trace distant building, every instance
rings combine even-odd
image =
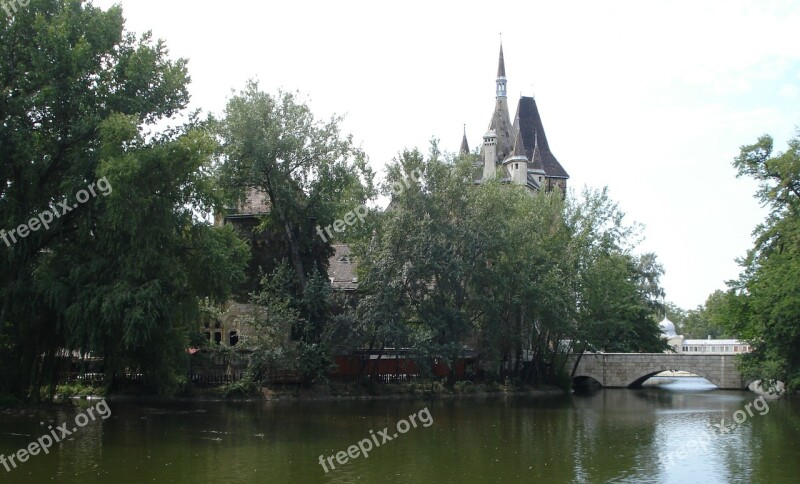
[[[215,218],[215,226],[232,225],[241,238],[248,244],[251,254],[251,260],[245,271],[247,282],[235,291],[231,299],[222,307],[219,321],[205,324],[201,331],[211,343],[226,346],[236,346],[242,337],[246,337],[251,334],[252,327],[249,321],[257,308],[250,303],[250,293],[259,289],[260,275],[271,273],[288,250],[281,234],[270,230],[257,230],[262,218],[270,213],[271,207],[266,194],[251,188],[246,190],[245,199],[226,212],[217,214]],[[353,292],[358,288],[358,281],[355,272],[355,263],[351,258],[349,245],[332,245],[333,253],[329,258],[328,273],[332,289],[336,291]],[[287,343],[292,337],[292,328],[287,325],[284,330]],[[322,250],[324,244],[318,240],[319,247],[315,250]]]
[[[713,354],[737,354],[750,352],[750,346],[746,343],[733,339],[709,339],[704,340],[702,339],[685,339],[682,343],[680,352],[694,354],[698,353]]]
[[[543,191],[550,192],[557,186],[565,193],[569,176],[551,151],[534,97],[520,96],[513,124],[510,119],[507,95],[507,82],[502,44],[501,44],[496,84],[496,96],[495,107],[489,125],[488,130],[484,136],[480,156],[475,161],[474,181],[478,183],[499,176],[502,182],[524,185],[533,192]],[[465,131],[459,152],[463,155],[469,155],[469,145]]]
[[[663,338],[665,338],[674,351],[678,353],[701,354],[714,354],[718,355],[748,353],[750,350],[749,344],[733,339],[696,339],[686,339],[681,335],[677,335],[674,323],[665,317],[659,324]]]

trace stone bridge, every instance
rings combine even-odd
[[[721,389],[745,389],[750,382],[744,380],[736,367],[736,355],[681,354],[669,353],[602,353],[600,354],[584,354],[575,373],[575,379],[588,377],[597,381],[604,387],[629,388],[638,388],[649,378],[663,371],[670,370],[683,370],[703,377]],[[570,358],[569,371],[573,368],[576,354]]]

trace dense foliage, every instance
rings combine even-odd
[[[662,270],[652,254],[635,255],[636,227],[625,224],[623,214],[604,191],[585,191],[578,199],[558,192],[533,196],[523,188],[494,181],[477,186],[472,181],[473,160],[443,156],[435,145],[427,158],[415,150],[403,152],[389,167],[384,193],[393,195],[390,209],[381,213],[364,208],[374,197],[373,176],[364,153],[339,131],[340,117],[318,122],[308,106],[291,93],[266,94],[253,82],[231,97],[221,118],[202,121],[195,115],[173,127],[167,127],[188,105],[186,60],[171,61],[163,42],[125,32],[120,7],[104,11],[78,0],[33,0],[12,17],[0,17],[0,238],[0,391],[33,400],[54,391],[61,365],[77,354],[100,359],[110,391],[117,389],[121,373],[140,374],[151,391],[175,391],[187,371],[187,347],[205,344],[197,333],[204,320],[218,319],[233,293],[242,298],[249,248],[232,227],[213,227],[205,221],[256,199],[267,207],[250,230],[270,234],[273,245],[250,247],[253,253],[267,251],[274,263],[261,269],[249,301],[255,309],[241,346],[251,350],[248,382],[262,382],[273,366],[296,371],[308,383],[325,376],[334,354],[365,348],[386,352],[407,349],[428,369],[435,360],[452,367],[469,347],[480,353],[481,371],[487,379],[512,378],[531,383],[567,382],[566,354],[575,351],[660,351],[666,348],[655,323]],[[327,267],[334,240],[351,242],[361,269],[357,299],[332,291]],[[41,213],[59,210],[45,225]]]
[[[393,196],[391,206],[355,246],[360,266],[360,298],[356,318],[359,331],[351,341],[368,348],[411,348],[421,361],[443,360],[451,369],[468,347],[479,350],[488,378],[509,377],[532,383],[560,383],[572,368],[565,368],[567,354],[573,351],[663,351],[666,347],[653,316],[658,304],[660,267],[652,255],[634,256],[631,243],[636,230],[623,223],[623,215],[603,191],[586,191],[578,201],[557,192],[532,196],[525,188],[494,181],[477,186],[471,183],[472,160],[445,158],[434,144],[427,160],[419,151],[405,151],[389,166],[386,191],[416,171],[424,175],[420,182]]]
[[[685,310],[673,304],[667,303],[666,308],[667,317],[675,323],[677,332],[688,339],[725,339],[738,337],[728,326],[726,320],[728,316],[726,307],[727,296],[724,291],[718,290],[708,296],[704,304],[700,305],[694,309]]]
[[[215,229],[200,219],[218,204],[209,167],[217,145],[212,135],[197,121],[155,133],[154,124],[179,113],[188,103],[186,60],[171,61],[164,43],[153,41],[149,33],[138,38],[123,29],[124,21],[118,6],[105,11],[76,0],[33,0],[12,18],[0,16],[0,203],[0,229],[17,230],[18,237],[0,245],[0,390],[36,400],[43,386],[52,392],[63,355],[90,353],[103,359],[108,385],[115,385],[113,375],[126,371],[142,373],[147,386],[163,391],[176,387],[185,373],[188,336],[195,332],[200,304],[205,298],[223,302],[234,285],[241,283],[247,250],[230,229]],[[62,213],[48,225],[21,237],[19,228],[52,207]],[[71,206],[81,192],[102,180],[105,191]]]
[[[338,128],[341,118],[333,117],[325,122],[317,121],[309,107],[292,93],[282,92],[272,95],[259,91],[257,83],[249,82],[245,89],[229,100],[223,117],[217,124],[222,147],[218,168],[219,177],[234,207],[238,206],[252,193],[268,207],[259,230],[269,230],[279,235],[287,249],[279,258],[285,257],[292,265],[301,290],[305,289],[307,279],[313,271],[325,272],[331,248],[315,232],[316,226],[327,227],[342,214],[367,201],[372,195],[372,173],[363,152],[354,146],[350,136],[343,136]]]
[[[784,381],[789,389],[800,389],[800,131],[789,142],[785,152],[775,154],[772,137],[764,135],[753,145],[744,146],[734,163],[740,176],[752,177],[760,183],[756,197],[771,210],[766,220],[755,229],[755,245],[740,262],[744,269],[739,279],[731,283],[725,306],[728,329],[749,342],[755,350],[744,358],[742,369],[748,377]]]

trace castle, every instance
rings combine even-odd
[[[478,183],[498,176],[502,182],[523,185],[533,192],[545,191],[550,193],[556,186],[565,194],[569,176],[550,150],[536,102],[534,97],[521,96],[517,108],[513,124],[510,120],[507,95],[507,82],[502,44],[501,43],[496,84],[496,95],[495,108],[487,131],[483,138],[483,143],[480,155],[475,161],[474,181]],[[464,132],[460,150],[461,155],[470,156],[466,132]]]
[[[510,120],[507,96],[507,83],[502,45],[500,46],[495,107],[479,156],[474,159],[474,183],[499,176],[502,183],[514,183],[526,186],[531,192],[552,191],[557,187],[565,194],[569,176],[550,150],[536,102],[533,97],[520,96],[513,125]],[[275,267],[277,254],[285,253],[288,249],[279,234],[269,231],[256,231],[261,219],[270,212],[270,204],[264,193],[249,188],[245,200],[227,214],[218,214],[214,221],[217,226],[232,224],[251,248],[252,258],[246,272],[249,284],[239,290],[224,308],[222,317],[213,326],[209,323],[201,330],[212,343],[235,346],[250,329],[244,321],[253,308],[248,302],[247,294],[256,289],[260,273],[270,273]],[[333,290],[350,292],[358,289],[358,283],[355,274],[355,261],[351,259],[349,246],[345,245],[333,245],[334,253],[330,258],[328,272]],[[465,132],[460,151],[463,156],[471,156]],[[286,330],[288,342],[290,329]]]

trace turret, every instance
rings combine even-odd
[[[493,130],[489,130],[484,136],[483,150],[484,158],[483,179],[486,181],[495,178],[497,157],[497,133]]]
[[[496,83],[496,98],[507,98],[507,82],[505,70],[503,50],[501,42],[499,57],[499,62]]]
[[[506,81],[506,75],[502,43],[501,43],[498,63],[498,67],[496,83],[496,97],[495,108],[488,129],[495,132],[497,140],[495,152],[498,158],[498,161],[502,161],[511,155],[513,148],[513,141],[512,136],[513,130],[509,114],[508,106]]]
[[[532,176],[540,189],[544,184],[546,175],[540,149],[538,143],[538,134],[536,132],[534,146],[529,167],[529,172]]]
[[[517,132],[512,156],[505,160],[504,163],[513,183],[524,186],[527,184],[528,170],[528,160],[526,155],[522,136]]]
[[[469,154],[470,152],[468,143],[466,135],[466,129],[464,124],[464,131],[463,135],[460,149],[459,154],[463,156]]]

